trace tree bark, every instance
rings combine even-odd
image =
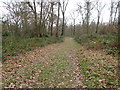
[[[120,0],[118,3],[118,49],[119,51],[118,56],[119,54],[118,59],[118,69],[119,67],[118,71],[119,75],[120,73],[120,42],[119,44],[120,40]],[[119,82],[120,84],[120,81]]]
[[[110,14],[110,18],[109,23],[112,24],[113,18],[113,6],[114,2],[111,0],[111,7]]]
[[[42,37],[41,31],[42,27],[42,18],[43,6],[43,2],[41,2],[41,5],[40,16],[39,29],[39,37]]]
[[[74,21],[74,33],[73,33],[75,36],[75,18]]]
[[[37,22],[37,18],[36,5],[35,0],[34,0],[33,5],[34,3],[34,9],[35,21],[35,32],[36,30],[35,35],[39,36],[38,33],[38,27]]]
[[[118,3],[118,37],[119,41],[118,42],[120,41],[120,0]],[[120,42],[119,44],[119,50],[120,48]]]
[[[53,7],[54,3],[52,1],[51,3],[51,37],[53,34]]]
[[[98,13],[98,17],[96,29],[96,33],[98,33],[99,27],[99,23],[100,17]]]
[[[34,21],[35,19],[34,23],[35,25],[35,29],[34,32],[35,30],[35,35],[38,36],[38,31],[37,18],[36,5],[35,0],[33,2],[33,6],[29,3],[31,2],[27,2],[28,5],[31,9],[34,15]]]
[[[59,22],[60,10],[60,2],[58,2],[58,15],[56,28],[56,37],[58,37],[59,29]]]
[[[115,24],[117,12],[118,6],[118,4],[117,4],[115,12],[113,25]]]
[[[64,31],[65,27],[64,29],[65,24],[64,26],[64,21],[65,15],[64,17],[64,12],[62,13],[63,17],[62,26],[62,31],[61,36],[65,35],[64,34]]]
[[[86,2],[87,6],[87,13],[86,17],[87,27],[87,35],[89,32],[89,19],[90,7],[90,2]]]

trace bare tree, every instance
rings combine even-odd
[[[89,31],[89,26],[90,22],[91,12],[93,9],[95,5],[93,4],[94,3],[89,0],[84,0],[84,6],[83,6],[79,4],[78,5],[78,10],[80,14],[81,12],[83,22],[83,26],[85,24],[86,28],[86,32],[88,35]]]
[[[42,31],[41,33],[42,25],[42,20],[43,8],[43,0],[41,0],[40,6],[41,4],[40,14],[39,27],[39,37],[42,37]]]
[[[87,1],[86,4],[86,8],[87,12],[86,17],[87,29],[87,33],[88,35],[89,25],[90,13],[90,5],[91,5],[89,1]]]
[[[96,5],[97,15],[97,24],[96,29],[96,33],[98,33],[99,25],[100,21],[100,17],[103,9],[105,7],[105,3],[102,7],[102,3],[98,1],[97,1]]]
[[[78,5],[78,9],[77,10],[81,16],[82,18],[82,29],[85,29],[87,34],[89,33],[89,26],[90,22],[91,12],[95,6],[96,5],[92,4],[94,3],[89,0],[84,0],[84,5],[81,4],[83,3],[76,4]]]
[[[116,18],[118,10],[119,3],[117,1],[116,3],[115,11],[113,24],[114,25],[116,21]]]
[[[71,32],[71,37],[73,34],[73,24],[71,22],[70,28]]]
[[[51,37],[53,34],[53,10],[54,2],[51,2]]]
[[[119,37],[120,39],[120,0],[118,3],[118,27]]]
[[[89,32],[89,26],[91,13],[91,9],[92,11],[94,7],[95,6],[91,4],[93,3],[89,0],[85,0],[85,5],[86,17],[85,16],[86,20],[85,18],[86,22],[85,20],[86,26],[87,35]]]
[[[66,10],[69,0],[62,0],[61,3],[61,8],[63,19],[62,23],[63,21],[62,26],[62,31],[61,36],[65,35],[64,34],[65,26],[65,14]]]
[[[80,3],[76,5],[78,6],[77,10],[81,17],[82,21],[81,24],[82,22],[82,30],[86,29],[84,28],[85,24],[85,11],[83,7],[85,7],[81,5],[83,4]]]
[[[35,24],[34,22],[35,26],[35,35],[39,36],[38,33],[38,29],[37,16],[36,6],[36,2],[37,1],[33,0],[32,4],[33,2],[33,6],[30,2],[27,2],[28,6],[30,7],[32,12],[33,12],[34,16],[34,20]]]
[[[15,33],[16,33],[21,34],[22,31],[22,35],[22,36],[29,33],[31,38],[32,37],[36,36],[39,37],[48,36],[48,34],[50,34],[52,37],[54,30],[54,25],[56,25],[56,36],[58,36],[59,29],[59,25],[60,9],[60,1],[59,4],[57,1],[53,0],[51,0],[44,2],[44,0],[41,0],[41,2],[37,2],[37,0],[32,0],[32,2],[14,2],[6,4],[6,7],[9,12],[10,20],[9,18],[10,22],[9,20],[10,24],[10,27],[13,27]],[[56,12],[55,10],[56,6],[58,9]],[[57,2],[58,3],[58,7],[57,4]],[[18,36],[17,34],[15,35]],[[55,13],[57,12],[57,14]],[[29,32],[30,30],[30,34]],[[49,31],[50,33],[48,33]]]
[[[59,29],[59,22],[60,10],[60,2],[58,2],[58,14],[57,19],[56,32],[56,37],[58,37]]]
[[[114,4],[113,0],[111,0],[110,12],[110,16],[109,23],[111,24],[113,20],[113,12]]]
[[[42,18],[43,16],[42,21],[42,30],[43,28],[42,32],[44,36],[49,36],[47,35],[48,33],[48,28],[46,27],[50,26],[47,24],[50,23],[49,17],[50,19],[50,12],[49,14],[50,10],[50,6],[49,2],[48,2],[44,4],[43,10],[43,14]],[[44,30],[44,31],[43,32],[43,30]]]
[[[119,41],[120,41],[120,0],[118,3],[118,43]],[[120,47],[120,43],[119,42],[118,44],[118,47]],[[119,62],[119,65],[118,65],[120,69],[120,60]],[[119,50],[120,52],[120,49]],[[120,54],[120,53],[119,52],[119,54]]]
[[[22,14],[20,10],[21,4],[16,2],[12,3],[14,2],[8,3],[6,3],[4,2],[6,8],[9,12],[10,18],[9,18],[11,23],[15,26],[12,28],[14,31],[14,36],[17,36],[15,37],[20,36],[20,32],[19,34],[20,30],[21,17],[21,13]]]
[[[73,35],[75,35],[75,31],[76,27],[75,29],[76,25],[76,17],[77,17],[75,13],[76,12],[74,12],[69,15],[72,17],[70,17],[73,21],[74,28],[73,31]]]

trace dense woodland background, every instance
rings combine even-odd
[[[57,37],[62,36],[64,35],[64,31],[66,31],[66,35],[72,36],[70,35],[89,34],[97,33],[101,34],[112,33],[117,33],[118,12],[118,2],[115,2],[111,1],[110,14],[111,15],[107,17],[110,17],[109,21],[106,23],[105,23],[99,20],[101,20],[101,16],[102,10],[108,5],[104,4],[104,5],[99,1],[96,0],[96,2],[90,2],[90,0],[85,0],[84,2],[84,6],[82,3],[78,3],[76,6],[79,8],[74,13],[70,12],[70,17],[66,17],[65,18],[65,13],[69,0],[61,1],[62,2],[52,1],[44,2],[44,0],[40,2],[35,2],[35,0],[32,1],[34,2],[18,2],[14,0],[14,1],[7,3],[8,2],[4,2],[4,7],[8,10],[6,11],[10,12],[2,16],[2,22],[3,36],[7,36],[8,35],[12,37],[42,37],[55,36]],[[75,22],[76,16],[75,14],[76,12],[78,13],[80,18],[82,18],[82,21],[81,19],[80,24],[76,24]],[[94,18],[92,21],[91,18],[92,14],[92,10],[94,10],[98,16],[96,22],[95,22]],[[71,25],[67,24],[68,20],[68,18],[69,18],[74,21],[73,22]],[[60,18],[60,13],[62,13],[62,18]]]

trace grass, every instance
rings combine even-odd
[[[81,66],[81,72],[84,76],[84,78],[83,83],[89,88],[104,88],[102,87],[107,88],[117,88],[118,86],[117,71],[116,67],[117,61],[117,59],[110,59],[106,57],[104,60],[102,57],[98,57],[96,58],[92,55],[94,54],[96,54],[92,52],[90,53],[85,54],[87,55],[79,54],[78,52],[79,59],[80,61],[79,62]],[[89,57],[87,56],[88,54],[89,56]]]
[[[12,39],[8,37],[3,37],[2,48],[2,60],[4,61],[10,58],[8,57],[11,56],[16,56],[21,53],[25,53],[24,52],[32,50],[37,47],[43,47],[49,44],[60,42],[64,41],[63,40],[62,38],[49,37],[48,39],[47,37],[41,38],[22,38]]]
[[[70,65],[68,65],[68,61],[69,59],[68,58],[61,55],[56,55],[54,61],[52,61],[40,75],[39,80],[38,78],[39,82],[39,83],[43,83],[44,84],[40,87],[48,88],[49,87],[58,87],[62,88],[68,85],[72,84],[72,82],[68,81],[72,79],[72,77],[70,76],[66,76],[65,73],[65,71],[67,75],[68,71],[65,70],[68,70],[70,67]]]
[[[27,83],[25,84],[34,88],[40,88],[38,87],[43,88],[58,87],[62,88],[63,87],[67,87],[71,86],[74,82],[69,81],[73,79],[73,77],[71,76],[73,72],[74,71],[70,70],[72,65],[70,64],[69,63],[69,57],[65,57],[67,56],[65,55],[69,50],[68,46],[72,47],[69,44],[68,42],[67,47],[65,43],[61,43],[62,46],[59,47],[59,49],[55,47],[53,47],[57,49],[52,51],[56,53],[49,56],[48,54],[47,53],[42,56],[46,55],[48,55],[44,57],[44,59],[37,57],[38,59],[34,60],[34,62],[29,64],[24,64],[24,66],[19,68],[13,69],[17,71],[16,72],[15,76],[11,75],[13,77],[8,77],[7,81],[3,80],[4,82],[3,88],[4,86],[8,87],[11,83],[15,83],[9,79],[11,79],[15,81],[16,81],[16,86],[19,87],[20,87],[24,81]],[[22,65],[23,62],[24,61],[20,59],[19,61]],[[4,66],[5,68],[9,66],[6,66],[8,65]],[[49,59],[48,61],[47,58],[48,60],[47,56],[48,57],[49,57]],[[9,76],[9,73],[5,73],[8,74]],[[37,53],[35,54],[40,54],[38,53]],[[16,66],[18,64],[17,62]],[[35,61],[37,60],[37,62]],[[5,74],[4,76],[6,76]],[[23,82],[21,82],[22,80]],[[49,54],[49,51],[48,52]]]
[[[81,67],[81,72],[84,76],[84,78],[83,83],[89,88],[118,88],[118,84],[117,67],[117,58],[116,58],[118,53],[117,44],[117,37],[118,36],[109,34],[105,35],[88,35],[84,34],[86,35],[81,35],[80,37],[76,37],[75,40],[79,43],[80,43],[81,48],[78,51],[79,62]]]

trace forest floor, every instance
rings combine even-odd
[[[2,77],[3,87],[6,88],[16,88],[14,87],[23,88],[77,88],[96,87],[116,87],[117,84],[118,86],[117,79],[117,74],[116,76],[117,68],[116,70],[117,64],[117,58],[109,55],[105,55],[103,51],[96,51],[88,50],[84,48],[79,44],[72,39],[74,38],[70,38],[66,37],[64,42],[55,44],[52,44],[45,47],[35,49],[35,50],[27,52],[24,54],[19,54],[21,55],[15,57],[11,57],[10,60],[6,60],[3,64],[2,73]]]

